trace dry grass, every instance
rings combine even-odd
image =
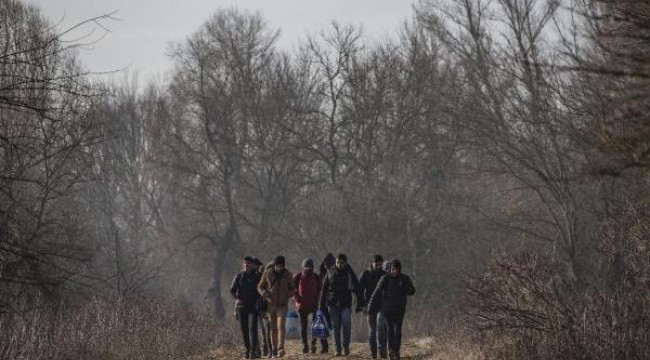
[[[54,311],[34,310],[18,314],[0,316],[0,358],[5,359],[152,359],[187,358],[204,354],[215,348],[219,343],[230,342],[232,331],[220,326],[208,316],[199,315],[181,304],[173,302],[138,301],[122,302],[111,302],[96,300],[80,305],[68,307],[64,310]]]

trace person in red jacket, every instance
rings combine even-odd
[[[307,355],[310,351],[313,355],[316,351],[316,338],[311,338],[311,346],[308,345],[309,316],[314,317],[318,306],[321,288],[321,280],[318,274],[314,273],[314,260],[307,258],[302,261],[302,271],[294,275],[293,280],[296,291],[294,297],[300,320],[302,348],[302,353]],[[326,340],[321,339],[321,345],[323,350],[327,349],[327,345]]]

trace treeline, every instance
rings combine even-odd
[[[358,28],[338,24],[307,39],[293,54],[276,48],[279,33],[265,24],[262,14],[220,9],[185,40],[170,47],[174,65],[166,82],[139,85],[132,78],[104,84],[89,76],[75,56],[79,42],[71,42],[34,8],[15,0],[0,1],[0,341],[0,355],[15,358],[21,345],[37,343],[52,333],[39,319],[59,319],[58,313],[96,301],[124,304],[146,301],[173,302],[183,315],[186,306],[207,309],[220,320],[230,316],[230,300],[224,290],[246,253],[266,261],[285,253],[289,268],[306,256],[318,258],[329,252],[345,252],[358,272],[374,253],[399,258],[418,289],[407,322],[422,333],[449,326],[452,319],[480,337],[486,353],[507,358],[641,358],[649,356],[648,254],[648,209],[650,34],[649,1],[466,0],[420,1],[394,40],[370,44]],[[19,331],[36,325],[44,327],[29,337]]]

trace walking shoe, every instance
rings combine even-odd
[[[313,343],[310,347],[310,350],[311,354],[315,354],[317,349],[316,345],[314,344]]]
[[[371,356],[372,359],[377,359],[377,353],[372,353]]]
[[[349,347],[345,347],[343,350],[343,354],[344,356],[348,356],[350,353],[350,349]]]
[[[277,356],[277,350],[270,350],[269,353],[269,358],[276,358]]]
[[[309,349],[308,345],[304,344],[302,348],[302,349],[301,353],[304,354],[309,354]]]
[[[338,357],[342,355],[342,352],[340,350],[336,350],[335,355],[336,356]]]
[[[285,350],[283,349],[279,349],[276,353],[276,358],[281,358],[285,356]]]
[[[260,359],[261,357],[259,352],[253,352],[249,355],[248,359]]]
[[[328,352],[328,348],[322,348],[320,352],[320,354],[328,354],[329,350]]]

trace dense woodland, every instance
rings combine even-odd
[[[175,357],[199,353],[212,345],[223,324],[232,321],[232,302],[226,290],[244,255],[252,254],[266,262],[283,253],[291,270],[307,255],[319,262],[327,252],[345,252],[359,274],[374,253],[402,260],[417,289],[406,314],[410,336],[458,333],[465,342],[479,345],[486,358],[635,359],[650,358],[650,119],[650,0],[422,0],[392,41],[368,42],[361,29],[338,23],[308,37],[294,53],[282,51],[275,44],[281,32],[265,24],[263,14],[218,8],[189,38],[171,45],[172,69],[165,82],[142,84],[126,73],[108,80],[88,72],[76,56],[85,39],[73,39],[34,9],[17,0],[0,0],[0,358]],[[117,27],[108,14],[77,25]]]

